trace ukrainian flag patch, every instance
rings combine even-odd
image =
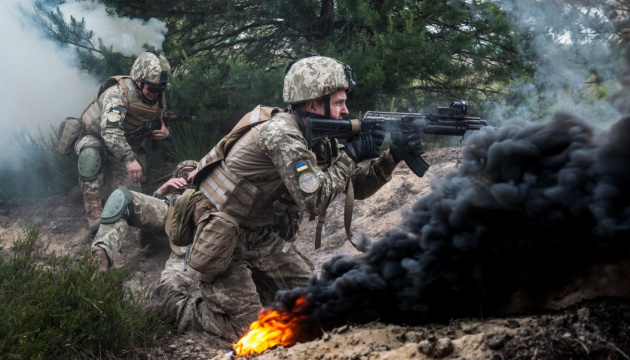
[[[110,111],[110,112],[114,112],[115,113],[120,114],[120,109],[116,108],[117,107],[112,107]]]
[[[309,168],[306,162],[300,162],[295,165],[295,167],[297,172],[301,172],[308,169]]]

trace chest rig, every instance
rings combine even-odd
[[[165,100],[164,94],[162,94],[158,101],[152,104],[148,104],[142,101],[133,81],[129,76],[114,76],[105,80],[99,89],[98,93],[92,102],[88,106],[81,116],[81,120],[85,127],[86,133],[100,138],[101,130],[101,122],[102,106],[100,98],[104,91],[117,84],[120,86],[127,100],[128,104],[126,115],[122,122],[124,132],[130,132],[143,126],[150,121],[159,117],[164,109]]]
[[[286,121],[299,129],[298,118],[277,108],[259,106],[240,120],[231,132],[222,139],[199,164],[199,170],[195,178],[194,183],[199,185],[200,190],[218,210],[227,212],[235,218],[242,226],[252,228],[268,225],[274,221],[274,216],[280,213],[295,215],[299,210],[282,180],[279,178],[256,185],[236,174],[228,168],[223,160],[236,141],[242,137],[254,127],[273,118],[278,118]],[[316,155],[318,167],[323,170],[328,169],[340,153],[336,141],[323,138],[312,150]],[[321,217],[315,247],[319,247],[322,226],[325,218],[325,209]],[[278,171],[271,164],[268,172]]]
[[[286,189],[284,183],[279,179],[256,185],[236,174],[228,168],[223,160],[235,143],[252,128],[273,118],[280,118],[297,127],[297,118],[277,108],[262,106],[258,106],[251,112],[245,115],[237,124],[230,133],[220,140],[217,144],[201,161],[198,166],[199,170],[193,182],[199,185],[200,190],[218,210],[226,212],[233,216],[242,226],[252,228],[268,225],[274,219],[274,211],[273,204]],[[273,167],[268,171],[276,171]]]

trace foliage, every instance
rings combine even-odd
[[[57,151],[58,140],[57,131],[53,126],[46,132],[41,129],[34,134],[23,128],[16,138],[17,143],[20,148],[19,158],[14,158],[12,162],[3,164],[0,168],[0,182],[2,186],[0,190],[0,202],[18,198],[36,198],[59,194],[66,194],[78,183],[78,172],[76,166],[76,157],[60,155]]]
[[[22,359],[117,358],[132,358],[135,350],[151,346],[157,338],[168,331],[168,327],[153,314],[142,311],[142,300],[124,290],[123,284],[131,275],[129,270],[115,269],[99,275],[87,251],[80,260],[44,254],[45,247],[39,242],[37,228],[25,229],[25,237],[15,240],[11,254],[0,256],[0,359],[18,358]]]
[[[101,81],[112,75],[123,74],[128,73],[136,57],[127,57],[118,52],[114,52],[111,47],[107,48],[99,37],[95,44],[94,33],[86,28],[84,19],[78,20],[72,16],[67,23],[64,19],[64,15],[59,8],[50,11],[47,1],[37,0],[34,4],[34,14],[31,16],[35,23],[41,30],[47,38],[63,46],[70,46],[76,49],[79,69],[84,72],[93,76]]]
[[[258,104],[264,104],[273,105],[280,104],[281,94],[282,76],[271,76],[266,68],[237,62],[227,65],[220,64],[211,69],[207,69],[205,64],[195,59],[190,59],[179,67],[169,86],[168,97],[169,107],[178,113],[198,121],[207,122],[205,128],[223,134],[227,133],[245,113],[249,112]],[[269,88],[277,91],[270,92]]]
[[[463,97],[475,102],[498,94],[492,83],[509,81],[514,74],[522,74],[532,70],[521,63],[516,45],[525,39],[510,30],[504,13],[487,1],[468,2],[440,0],[422,1],[398,0],[394,1],[348,0],[293,1],[279,0],[262,2],[223,0],[208,2],[184,0],[177,3],[148,1],[101,0],[120,15],[147,19],[153,17],[165,21],[169,30],[164,47],[170,59],[176,66],[193,57],[210,73],[219,65],[243,62],[261,67],[272,77],[282,76],[286,61],[309,51],[337,58],[351,65],[354,69],[360,84],[352,103],[357,111],[372,108],[388,102],[390,96],[405,96],[411,108],[425,103],[425,96],[433,94],[449,101]],[[226,73],[226,80],[239,78]],[[273,84],[269,78],[264,84]]]
[[[193,122],[187,122],[175,124],[170,130],[172,135],[172,139],[164,143],[166,154],[177,163],[184,160],[199,160],[204,157],[222,136],[217,129],[203,129],[203,123],[197,121]]]
[[[497,118],[495,125],[503,119],[518,117],[534,120],[546,118],[562,100],[557,94],[570,92],[580,101],[606,100],[611,95],[604,83],[613,57],[591,45],[614,36],[623,39],[629,0],[615,0],[606,3],[590,0],[494,0],[307,0],[299,1],[279,0],[257,1],[245,0],[181,1],[155,0],[96,0],[106,6],[110,14],[147,20],[154,18],[163,21],[168,29],[163,49],[175,72],[166,94],[169,109],[187,118],[188,125],[174,125],[172,130],[178,139],[160,148],[149,164],[169,164],[198,155],[204,147],[207,151],[245,114],[259,104],[281,107],[284,70],[286,62],[310,51],[339,59],[352,67],[360,86],[348,97],[350,116],[355,117],[369,110],[384,110],[428,113],[455,100],[469,100],[471,115]],[[42,31],[53,41],[77,49],[80,69],[100,78],[127,72],[134,60],[108,48],[87,29],[84,21],[72,18],[65,22],[54,0],[38,0],[34,17]],[[557,59],[574,59],[579,63],[587,61],[586,54],[600,54],[599,62],[577,76],[564,76],[554,66]],[[516,14],[533,6],[554,14],[554,22],[533,16],[518,19]],[[555,70],[557,77],[544,76],[540,70]],[[547,42],[552,48],[539,47],[540,42]],[[614,19],[616,28],[611,27],[608,19]]]

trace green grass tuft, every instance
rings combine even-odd
[[[45,249],[38,240],[39,234],[36,228],[26,230],[24,237],[16,240],[9,254],[0,254],[0,359],[55,359],[134,358],[137,350],[149,347],[169,331],[170,327],[152,313],[143,311],[144,299],[125,290],[122,283],[130,278],[130,269],[113,269],[103,274],[98,274],[87,249],[80,261],[45,253]]]

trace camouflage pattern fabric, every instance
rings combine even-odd
[[[107,89],[102,95],[101,132],[101,136],[108,151],[117,162],[123,162],[125,166],[137,159],[131,147],[126,140],[122,124],[127,112],[128,101],[123,91],[118,84]]]
[[[143,177],[141,181],[145,179],[147,155],[145,150],[140,147],[134,149],[127,143],[122,126],[122,120],[126,116],[128,102],[124,93],[118,84],[107,89],[101,96],[102,102],[101,127],[101,139],[91,135],[87,135],[77,141],[75,151],[77,155],[86,147],[96,147],[104,155],[102,159],[103,165],[101,173],[97,179],[90,181],[80,181],[83,191],[101,191],[102,198],[106,199],[114,190],[121,186],[127,187],[131,190],[141,191],[140,183],[132,184],[129,180],[126,165],[137,160],[143,169]],[[116,113],[110,110],[116,108]]]
[[[181,277],[189,284],[193,284],[199,280],[201,274],[196,271],[185,264],[185,248],[181,247],[182,255],[178,255],[174,252],[172,252],[166,262],[163,270],[160,275],[159,283],[163,283],[165,281],[169,278],[177,275]]]
[[[285,254],[281,250],[286,243],[269,225],[242,231],[232,254],[225,254],[233,259],[221,275],[211,276],[197,273],[199,280],[186,279],[181,259],[179,264],[175,260],[166,266],[161,278],[162,283],[154,295],[155,309],[164,314],[176,324],[179,331],[202,330],[233,341],[242,336],[263,305],[269,303],[277,290],[305,286],[314,272],[313,263],[293,246]],[[363,163],[358,167],[343,153],[338,159],[330,159],[330,147],[322,147],[323,153],[314,153],[308,149],[299,127],[280,119],[273,119],[251,129],[260,132],[258,141],[251,142],[246,138],[247,147],[236,142],[225,163],[242,176],[249,170],[246,179],[273,179],[284,183],[299,209],[318,215],[343,191],[349,178],[362,189],[358,192],[360,199],[372,194],[389,181],[396,164],[387,160],[383,153],[379,158]],[[317,163],[330,164],[323,171]],[[202,237],[205,231],[196,231]],[[269,161],[275,171],[270,171]],[[306,182],[302,174],[308,174]],[[253,160],[252,156],[261,156]],[[256,184],[262,188],[264,184]]]
[[[264,304],[270,303],[278,290],[307,285],[310,278],[314,273],[313,263],[293,246],[286,253],[282,253],[280,245],[275,251],[266,256],[234,260],[222,275],[214,277],[206,277],[197,273],[200,280],[196,281],[181,270],[183,266],[181,258],[171,256],[166,268],[170,270],[170,275],[162,278],[163,282],[156,290],[153,297],[153,308],[167,317],[176,325],[179,332],[191,330],[201,330],[234,342],[246,332],[251,322],[256,320],[258,312]]]
[[[168,205],[162,200],[138,192],[132,191],[133,197],[134,216],[138,223],[137,227],[142,230],[155,234],[162,235],[167,242],[168,240],[164,230],[168,209]],[[95,237],[92,245],[103,248],[107,254],[110,264],[114,263],[117,255],[121,249],[128,230],[129,226],[126,220],[122,218],[113,224],[101,224]]]
[[[93,136],[89,135],[85,135],[75,143],[75,152],[77,157],[83,149],[88,148],[96,148],[102,156],[101,160],[102,166],[104,166],[107,158],[103,143],[97,138]],[[103,181],[103,171],[102,167],[100,173],[96,179],[90,181],[86,181],[80,180],[80,186],[84,194],[87,191],[100,191],[102,187]]]
[[[154,84],[160,84],[160,76],[162,71],[167,71],[167,83],[170,79],[171,73],[171,68],[166,58],[161,54],[158,56],[149,52],[144,52],[136,59],[130,72],[131,78],[143,82],[148,82]]]
[[[125,164],[114,160],[106,151],[102,140],[90,135],[86,135],[77,141],[75,147],[75,153],[78,155],[85,148],[90,147],[97,148],[103,157],[102,162],[103,164],[99,175],[96,179],[89,181],[80,180],[80,185],[83,192],[90,191],[101,191],[101,195],[103,199],[107,199],[110,194],[116,189],[121,186],[125,186],[131,190],[141,191],[141,187],[139,183],[134,184],[129,181],[127,169]],[[140,149],[137,155],[138,160],[143,169],[146,168],[146,161],[147,157],[145,152]]]
[[[299,60],[290,68],[285,77],[283,91],[283,100],[288,104],[294,104],[310,100],[318,99],[326,95],[329,95],[336,91],[348,89],[350,86],[344,66],[351,70],[347,65],[329,57],[314,56]]]
[[[344,192],[349,176],[353,181],[356,199],[362,199],[373,194],[391,179],[391,175],[397,164],[388,161],[383,154],[378,158],[362,164],[355,168],[354,164],[345,154],[341,154],[340,158],[324,171],[317,166],[319,158],[326,158],[326,154],[314,153],[308,149],[302,133],[285,121],[273,119],[263,124],[260,134],[260,148],[271,160],[275,166],[282,181],[286,186],[294,201],[299,209],[313,215],[320,215],[338,195]]]

